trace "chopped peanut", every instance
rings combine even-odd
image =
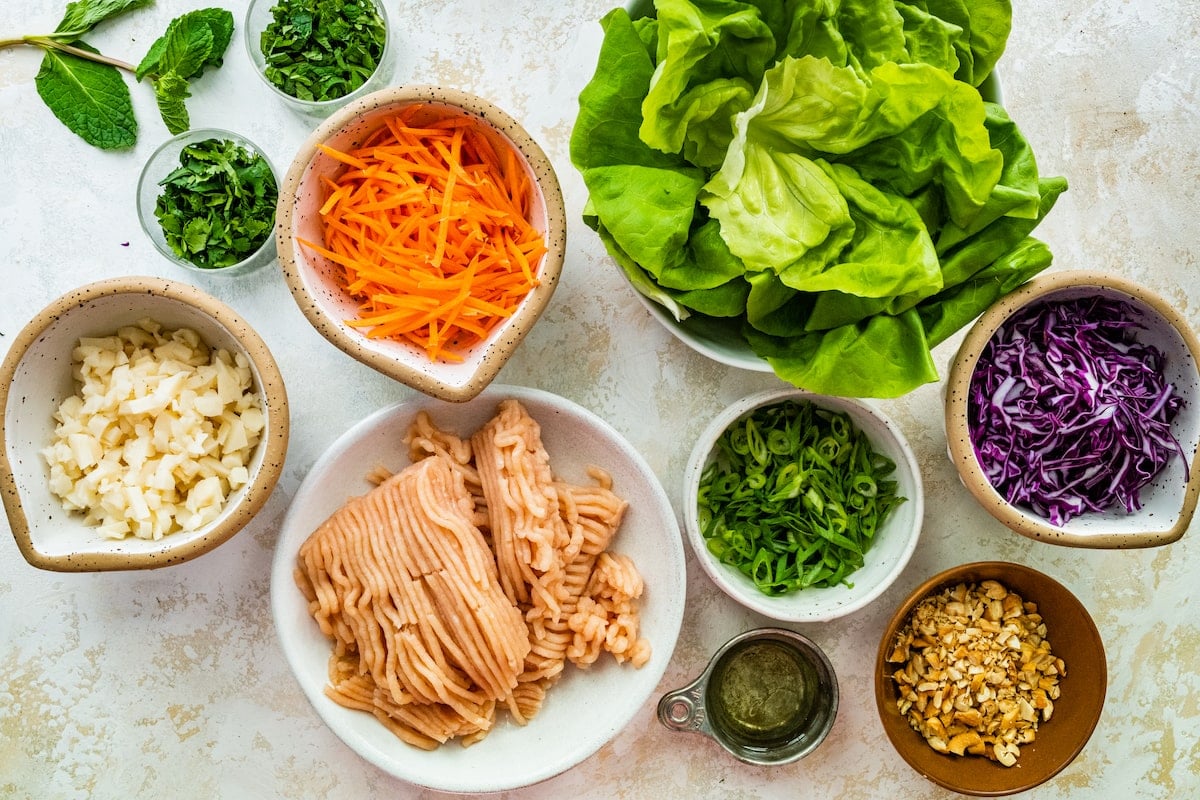
[[[901,665],[892,675],[898,691],[897,708],[935,751],[960,755],[982,755],[1007,767],[1016,764],[1020,746],[1034,741],[1039,723],[1049,720],[1060,694],[1059,680],[1066,672],[1062,659],[1054,656],[1046,636],[1046,627],[1035,603],[1027,602],[997,581],[989,580],[977,584],[959,584],[921,600],[898,635],[888,661]]]

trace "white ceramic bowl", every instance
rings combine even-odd
[[[251,154],[256,154],[270,166],[278,188],[278,174],[266,153],[256,144],[240,134],[217,128],[199,128],[186,131],[167,140],[150,155],[140,174],[136,191],[138,219],[144,232],[164,258],[196,275],[226,277],[243,275],[264,266],[276,257],[276,241],[269,228],[259,248],[236,264],[218,268],[203,268],[176,254],[167,241],[155,212],[156,203],[162,192],[159,182],[179,167],[181,154],[185,147],[207,140],[214,139],[233,142]]]
[[[771,365],[753,352],[738,329],[739,322],[694,314],[682,320],[677,320],[669,310],[654,300],[637,291],[635,286],[636,297],[655,319],[672,335],[696,352],[720,363],[749,371],[768,373],[773,371]]]
[[[279,4],[279,0],[251,0],[248,6],[243,26],[245,49],[256,73],[265,85],[291,109],[314,118],[326,117],[335,110],[387,84],[391,77],[395,62],[396,36],[391,24],[386,4],[380,0],[370,0],[376,12],[382,20],[386,29],[385,46],[376,69],[366,81],[355,90],[341,97],[322,101],[305,100],[288,94],[268,79],[265,73],[267,64],[261,45],[261,36],[274,19],[272,9]]]
[[[220,301],[185,283],[150,277],[129,277],[96,282],[64,294],[36,315],[17,335],[0,369],[0,406],[4,407],[0,430],[0,488],[11,528],[22,555],[35,567],[58,571],[94,571],[153,568],[184,562],[215,548],[241,530],[264,505],[281,474],[289,436],[289,412],[282,376],[266,344],[250,325]],[[168,328],[190,327],[209,345],[245,354],[250,361],[255,386],[263,400],[266,429],[252,459],[248,484],[232,493],[218,519],[194,531],[171,533],[158,540],[104,538],[84,523],[82,515],[67,513],[49,487],[49,470],[40,451],[52,442],[55,426],[53,415],[63,400],[77,392],[72,375],[72,352],[81,336],[108,336],[148,315]]]
[[[542,314],[557,285],[566,249],[566,219],[561,190],[555,171],[544,151],[513,118],[487,101],[461,91],[436,87],[410,86],[382,90],[364,97],[328,118],[301,147],[283,182],[277,216],[277,236],[280,259],[288,286],[305,317],[326,339],[354,358],[422,392],[441,399],[461,402],[472,398],[488,385]],[[357,302],[340,287],[337,268],[328,259],[298,244],[297,238],[319,243],[324,239],[318,210],[325,200],[320,178],[339,174],[343,165],[317,148],[323,143],[342,150],[355,147],[401,108],[419,104],[434,119],[447,115],[469,115],[489,123],[497,148],[516,149],[536,191],[530,220],[543,236],[547,250],[536,272],[540,282],[520,303],[515,313],[493,329],[487,339],[469,349],[461,362],[431,361],[425,352],[408,342],[370,337],[345,323],[356,316]]]
[[[1200,365],[1200,342],[1183,314],[1153,292],[1125,278],[1094,271],[1074,270],[1044,274],[999,300],[976,321],[963,340],[951,364],[946,386],[945,423],[948,451],[965,487],[992,516],[1022,536],[1056,544],[1092,548],[1133,548],[1163,545],[1179,540],[1188,529],[1200,498]],[[1097,295],[1127,302],[1140,314],[1144,329],[1137,332],[1137,340],[1158,349],[1165,357],[1165,377],[1187,401],[1170,426],[1187,459],[1174,458],[1141,492],[1142,509],[1132,513],[1119,509],[1081,514],[1058,526],[1028,509],[1012,505],[991,485],[978,461],[968,426],[969,386],[979,358],[998,328],[1011,316],[1032,303],[1047,300],[1063,300]]]
[[[915,456],[898,426],[871,403],[855,399],[817,395],[800,390],[787,388],[770,390],[746,397],[728,406],[712,420],[699,435],[683,475],[681,502],[687,538],[702,569],[721,590],[744,606],[773,619],[790,622],[828,621],[859,610],[884,592],[906,566],[918,542],[923,519],[924,503],[923,487]],[[864,566],[847,576],[853,587],[808,588],[777,597],[763,594],[750,579],[731,566],[725,565],[709,552],[699,523],[697,499],[702,473],[714,455],[717,440],[730,425],[759,407],[777,404],[787,400],[808,401],[820,407],[847,414],[858,428],[865,433],[875,450],[891,459],[897,467],[891,478],[898,482],[897,493],[907,499],[893,509],[876,533],[874,543],[866,553]]]
[[[602,419],[566,399],[535,389],[493,385],[468,403],[453,404],[421,396],[378,411],[351,428],[314,464],[297,493],[280,531],[271,576],[271,607],[288,664],[318,714],[352,750],[387,773],[414,784],[443,791],[475,794],[512,789],[545,780],[585,760],[617,735],[648,702],[671,658],[682,618],[686,585],[683,546],[672,508],[658,480],[638,452]],[[465,436],[493,416],[501,398],[518,398],[540,426],[554,472],[568,480],[585,481],[587,465],[600,465],[612,473],[615,491],[629,502],[628,513],[610,549],[631,556],[644,579],[646,589],[641,599],[641,632],[654,649],[649,662],[638,670],[604,657],[585,672],[569,665],[563,678],[550,689],[540,713],[523,728],[502,717],[482,741],[465,749],[453,741],[430,753],[402,743],[369,713],[346,709],[323,695],[332,643],[318,629],[293,578],[298,550],[314,529],[350,498],[370,490],[365,474],[378,465],[400,470],[408,463],[402,437],[418,410],[428,410],[436,423]]]

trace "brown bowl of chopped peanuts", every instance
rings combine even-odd
[[[1107,690],[1107,662],[1100,634],[1085,607],[1064,585],[1037,570],[1015,563],[993,561],[964,564],[936,574],[918,586],[895,612],[881,639],[875,670],[876,703],[885,732],[901,757],[915,770],[941,787],[974,796],[1006,796],[1042,784],[1068,766],[1086,745],[1100,717]]]

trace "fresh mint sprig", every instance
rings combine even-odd
[[[188,129],[191,123],[184,102],[189,95],[190,82],[210,67],[219,67],[233,34],[233,15],[225,9],[211,8],[189,12],[173,20],[138,66],[102,54],[81,39],[96,26],[131,10],[150,5],[154,0],[79,0],[68,4],[63,17],[53,33],[0,40],[0,48],[15,46],[34,46],[46,51],[34,82],[39,95],[59,121],[90,144],[105,149],[125,149],[135,145],[138,128],[128,87],[120,71],[132,73],[137,80],[151,79],[159,109],[168,130],[174,135]]]

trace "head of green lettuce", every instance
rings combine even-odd
[[[571,157],[590,192],[583,216],[636,289],[681,320],[731,327],[784,380],[810,391],[843,396],[893,398],[938,378],[930,350],[1052,262],[1049,248],[1029,235],[1066,188],[1065,179],[1041,177],[1028,142],[1000,105],[985,101],[980,91],[1004,49],[1011,26],[1011,4],[994,0],[746,0],[655,0],[653,14],[635,19],[621,7],[602,19],[604,35],[594,76],[579,96],[580,110],[571,138]]]

